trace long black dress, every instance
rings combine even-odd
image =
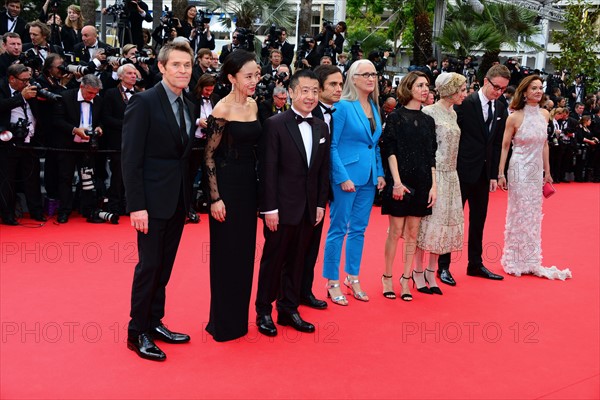
[[[257,219],[257,196],[256,149],[261,133],[261,126],[258,121],[246,122],[229,121],[209,116],[208,121],[207,134],[208,138],[205,154],[205,162],[211,199],[222,198],[226,209],[226,217],[224,222],[219,222],[210,216],[209,222],[210,234],[210,282],[211,298],[209,322],[206,329],[216,341],[228,341],[244,336],[248,330],[248,319],[255,255]]]
[[[435,155],[437,147],[434,119],[419,110],[411,110],[403,107],[394,111],[388,116],[380,145],[382,156],[386,159],[391,155],[395,155],[401,180],[404,185],[413,189],[412,195],[406,197],[401,201],[392,199],[393,179],[388,167],[386,174],[386,190],[382,200],[382,214],[397,217],[412,216],[421,217],[432,214],[432,208],[427,208],[429,194],[432,184],[432,167],[436,166]]]

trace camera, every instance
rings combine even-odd
[[[286,72],[279,72],[275,77],[275,82],[278,83],[283,84],[286,88],[289,81],[286,81],[287,76],[288,78],[288,73]]]
[[[120,66],[124,65],[125,64],[133,64],[133,61],[130,59],[124,57],[114,56],[110,56],[108,57],[107,58],[107,62],[111,63],[115,62]]]
[[[152,64],[154,62],[155,58],[150,57],[146,56],[146,53],[144,53],[136,52],[135,55],[136,63]]]
[[[388,57],[395,58],[396,56],[396,54],[390,49],[379,49],[377,55],[381,58],[383,58],[385,54],[385,52],[388,52]]]
[[[41,71],[43,66],[43,62],[41,58],[36,54],[33,48],[23,53],[20,54],[18,58],[18,62],[30,68],[35,71]]]
[[[74,64],[70,64],[68,65],[63,65],[59,67],[63,72],[68,73],[74,73],[84,75],[94,72],[94,68],[93,68],[89,66],[85,66]]]
[[[119,216],[120,215],[109,212],[102,211],[101,209],[95,209],[92,213],[89,219],[90,221],[88,222],[93,222],[97,221],[100,222],[100,220],[109,222],[112,224],[118,224],[119,222]]]
[[[332,21],[324,19],[323,20],[323,27],[325,30],[333,33],[335,31],[335,27]]]
[[[10,123],[9,128],[10,132],[12,132],[12,137],[14,138],[21,139],[25,138],[29,134],[29,130],[28,127],[31,123],[32,122],[28,122],[26,119],[20,118],[14,123]]]
[[[31,80],[29,85],[35,86],[37,89],[37,97],[52,101],[56,101],[62,98],[62,96],[51,92],[46,89],[43,89],[41,85],[37,82],[33,80]]]
[[[359,52],[360,52],[363,50],[361,49],[362,41],[355,40],[354,44],[352,45],[350,50],[352,58],[353,61],[357,60],[359,56]]]
[[[204,26],[205,24],[209,24],[211,22],[211,18],[213,14],[212,11],[208,10],[200,10],[202,9],[198,10],[193,22],[194,22],[194,27],[198,30],[204,30]]]
[[[282,36],[282,32],[281,28],[279,28],[274,24],[272,24],[268,32],[268,39],[264,42],[266,46],[278,48],[279,46],[278,44],[282,42],[281,37]]]
[[[85,131],[85,133],[89,138],[89,143],[91,152],[92,151],[97,151],[99,146],[98,138],[99,136],[98,132],[94,130],[90,129],[89,129]]]
[[[245,28],[238,28],[237,31],[237,35],[239,44],[239,48],[250,51],[254,51],[254,34],[249,30]]]

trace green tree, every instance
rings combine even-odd
[[[96,0],[80,0],[81,13],[85,21],[86,25],[95,25],[96,19],[96,12],[97,4]]]
[[[573,0],[566,8],[565,16],[566,20],[563,24],[565,31],[557,31],[552,34],[552,41],[560,45],[561,51],[559,57],[552,57],[551,60],[557,70],[569,69],[573,77],[578,74],[585,74],[588,78],[587,84],[589,92],[600,89],[600,72],[598,58],[594,50],[599,51],[600,36],[599,29],[595,24],[600,15],[600,8],[587,3],[582,0]]]
[[[230,28],[232,21],[235,21],[236,26],[248,29],[254,31],[254,23],[258,18],[262,18],[262,27],[268,27],[273,24],[291,29],[295,20],[295,7],[293,7],[285,0],[208,0],[209,8],[213,9],[217,8],[227,13],[227,16],[221,20]]]
[[[413,63],[420,66],[425,64],[427,59],[431,57],[433,53],[432,42],[432,26],[429,7],[433,2],[429,0],[414,0],[414,26],[413,49]]]

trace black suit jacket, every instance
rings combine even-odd
[[[276,114],[273,109],[273,103],[272,99],[268,99],[258,104],[258,117],[261,125],[264,125],[264,121],[269,118]],[[287,103],[283,107],[284,112],[289,109],[289,105]]]
[[[4,77],[7,76],[7,70],[9,66],[15,62],[18,58],[19,57],[15,57],[10,54],[5,52],[5,53],[1,54],[0,57],[0,77]]]
[[[80,143],[74,142],[74,136],[72,133],[73,129],[79,127],[81,123],[81,119],[80,104],[77,99],[79,88],[67,90],[61,93],[62,98],[54,104],[54,116],[53,120],[55,129],[54,134],[51,141],[61,148],[80,148],[81,145],[88,145],[85,143]],[[101,97],[97,96],[93,99],[92,110],[92,124],[94,129],[102,126],[101,119],[102,107],[103,103]]]
[[[76,58],[76,62],[83,64],[89,63],[91,61],[89,52],[85,45],[81,42],[74,45],[74,49],[73,52]],[[98,48],[108,49],[112,47],[107,44],[98,40]]]
[[[135,8],[130,11],[129,18],[131,30],[132,41],[137,47],[140,51],[144,46],[144,42],[142,26],[144,21],[151,23],[153,20],[152,16],[148,10],[148,5],[144,1],[138,0],[137,2],[140,7],[146,12],[145,17],[142,17],[137,10],[137,8]],[[121,44],[122,47],[125,44]]]
[[[325,207],[328,198],[329,180],[330,137],[327,126],[323,121],[313,117],[312,132],[312,147],[310,164],[308,163],[305,149],[300,131],[294,117],[294,113],[291,109],[283,113],[274,116],[266,121],[263,130],[263,140],[261,144],[261,168],[260,211],[264,212],[277,209],[279,214],[279,223],[286,225],[300,225],[306,210],[311,221],[316,221],[316,213],[317,207]]]
[[[127,105],[120,91],[120,84],[118,86],[107,90],[104,94],[104,103],[102,113],[102,120],[104,132],[103,136],[107,148],[113,150],[120,150],[121,148],[123,121],[125,110]]]
[[[457,162],[457,172],[462,183],[475,183],[484,169],[487,179],[497,179],[502,140],[506,121],[508,114],[504,105],[498,100],[494,101],[495,107],[494,118],[490,134],[488,134],[478,93],[476,92],[467,97],[460,106],[455,106],[458,124],[461,130],[461,134]]]
[[[47,52],[50,53],[55,53],[64,56],[64,51],[62,47],[57,45],[49,44],[49,42],[47,46],[48,48]],[[31,43],[26,43],[25,45],[24,43],[22,50],[23,52],[27,52],[27,51],[35,48],[35,46]]]
[[[72,28],[65,26],[63,26],[60,33],[61,39],[65,52],[74,52],[74,46],[82,41],[81,34],[81,30],[77,31],[77,32]]]
[[[22,43],[29,43],[31,40],[29,34],[27,27],[26,29],[27,21],[20,16],[16,18],[16,25],[13,31],[21,36]],[[8,16],[5,8],[0,13],[0,36],[8,32]]]
[[[174,215],[179,199],[179,193],[183,192],[184,209],[188,210],[190,205],[189,160],[192,140],[187,140],[185,144],[182,142],[177,121],[162,83],[158,83],[152,88],[134,95],[130,100],[126,108],[123,122],[122,145],[122,166],[128,212],[147,210],[150,218],[169,219]],[[184,99],[191,116],[193,105],[189,100]],[[188,134],[192,137],[195,126],[191,123]]]

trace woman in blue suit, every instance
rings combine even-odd
[[[336,110],[333,116],[333,132],[331,142],[331,182],[333,197],[330,206],[330,224],[325,247],[323,276],[328,279],[327,287],[328,295],[335,304],[347,305],[348,301],[341,291],[339,277],[339,268],[343,243],[346,236],[346,253],[344,270],[347,274],[344,284],[357,300],[368,301],[369,297],[361,288],[358,278],[364,242],[364,233],[368,223],[376,189],[381,189],[385,186],[384,175],[378,143],[382,130],[378,101],[378,83],[376,69],[369,60],[358,60],[351,65],[343,91],[341,101],[335,105]]]

